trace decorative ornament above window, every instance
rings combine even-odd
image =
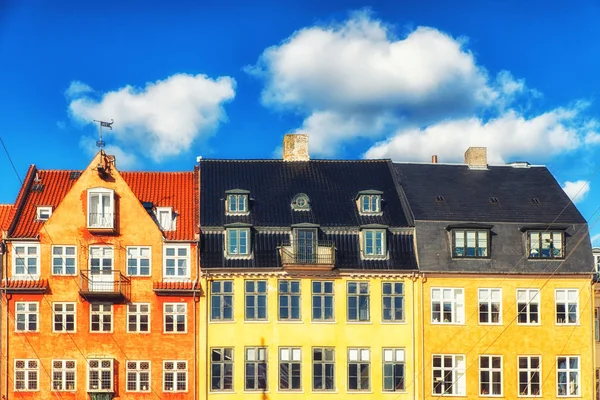
[[[310,209],[310,202],[309,198],[306,194],[302,193],[299,193],[294,197],[292,201],[291,206],[294,211],[309,211]]]

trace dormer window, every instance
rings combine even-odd
[[[453,258],[484,258],[489,257],[489,230],[485,229],[452,229]]]
[[[49,218],[52,214],[52,207],[50,206],[39,206],[38,208],[37,206],[37,210],[36,217],[37,215],[37,220],[41,221],[45,221],[49,219]]]
[[[88,228],[105,229],[112,229],[114,226],[114,191],[106,188],[95,188],[88,190]]]
[[[357,204],[361,215],[379,215],[381,212],[381,204],[382,192],[380,191],[371,190],[367,191],[363,191],[359,192]]]
[[[379,259],[387,257],[387,248],[386,244],[387,240],[386,237],[387,229],[386,225],[372,224],[362,226],[360,231],[361,240],[360,244],[361,248],[361,258],[366,259]]]
[[[249,192],[245,190],[238,189],[227,191],[226,200],[226,213],[229,215],[245,215],[249,213],[248,198]]]
[[[251,257],[252,253],[251,248],[251,234],[250,225],[246,224],[239,224],[237,223],[226,226],[225,237],[225,254],[227,258],[246,258]]]
[[[540,231],[530,230],[532,231],[527,231],[529,258],[556,259],[560,259],[564,258],[564,231]]]
[[[162,231],[171,231],[175,230],[175,222],[172,207],[157,207],[155,212],[157,220]]]
[[[310,201],[308,195],[304,194],[305,193],[300,193],[295,196],[292,201],[291,206],[294,211],[309,211],[310,209]]]

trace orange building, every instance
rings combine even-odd
[[[114,158],[100,151],[84,171],[40,170],[31,166],[16,200],[6,238],[6,250],[3,256],[2,300],[8,313],[2,316],[2,398],[118,399],[188,399],[197,391],[199,330],[198,238],[198,171],[182,172],[118,172]]]

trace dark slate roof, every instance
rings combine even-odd
[[[487,170],[470,169],[467,165],[394,163],[394,169],[399,183],[404,191],[415,220],[442,221],[497,222],[538,223],[585,223],[586,221],[546,167],[536,166],[521,168],[510,166],[489,166]],[[492,204],[490,197],[498,198],[498,204]],[[539,204],[532,203],[532,198],[538,198]],[[443,201],[436,201],[436,196],[443,196]]]
[[[200,161],[200,178],[201,194],[200,202],[200,226],[222,226],[234,222],[248,223],[254,226],[274,226],[285,227],[300,223],[312,223],[324,226],[346,226],[355,227],[367,224],[380,224],[395,227],[405,227],[409,225],[405,216],[390,168],[390,162],[386,160],[364,160],[349,161],[315,160],[304,162],[285,162],[281,160],[209,160]],[[250,191],[250,213],[246,216],[225,216],[225,191],[234,189],[241,189]],[[359,215],[355,201],[358,192],[365,190],[378,190],[383,192],[382,216],[363,216]],[[311,211],[293,211],[290,206],[293,197],[300,193],[306,193],[310,199]]]

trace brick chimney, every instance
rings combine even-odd
[[[308,144],[308,134],[287,134],[284,136],[283,147],[283,161],[309,161]]]
[[[466,151],[464,155],[464,162],[468,165],[470,169],[487,169],[487,147],[469,147]]]

